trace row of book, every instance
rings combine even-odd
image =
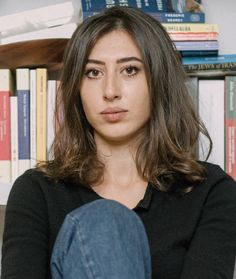
[[[157,0],[120,0],[112,1],[100,0],[102,1],[90,0],[74,1],[70,0],[63,3],[59,3],[12,14],[0,17],[0,44],[5,44],[28,40],[51,38],[70,38],[76,28],[84,19],[100,12],[106,8],[117,5],[122,6],[130,6],[138,8],[151,15],[161,22],[164,23],[205,23],[205,14],[200,0]],[[178,46],[182,49],[190,46],[185,46],[186,42],[182,45]],[[206,46],[209,48],[214,46]]]
[[[213,149],[208,161],[219,165],[230,175],[236,180],[236,74],[211,78],[206,76],[204,77],[189,77],[188,82],[189,91],[192,96],[199,113],[199,115],[207,129],[212,139],[213,145]],[[205,160],[209,149],[209,142],[202,134],[199,141],[198,154],[200,160]]]
[[[34,167],[37,161],[45,160],[49,159],[50,148],[54,138],[56,126],[56,120],[54,116],[56,104],[56,96],[58,91],[59,81],[53,80],[47,80],[47,70],[44,68],[36,69],[16,69],[15,75],[16,79],[14,90],[14,79],[10,70],[6,69],[0,69],[0,182],[7,182],[13,181],[22,173],[29,168]],[[213,141],[213,149],[208,161],[218,164],[231,176],[236,180],[236,75],[227,75],[212,78],[206,77],[188,77],[188,87],[200,115]],[[199,143],[199,160],[205,160],[209,146],[205,137],[201,136]]]
[[[35,166],[37,161],[44,161],[49,159],[49,151],[54,138],[55,126],[55,120],[54,115],[56,99],[56,93],[58,89],[59,82],[55,80],[47,80],[47,68],[30,69],[26,68],[20,68],[13,72],[8,69],[0,69],[0,182],[7,182],[13,181],[26,170]]]

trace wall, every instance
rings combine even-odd
[[[227,53],[232,54],[236,54],[236,0],[224,0],[226,1],[218,0],[201,0],[204,7],[206,16],[206,23],[217,23],[219,26],[219,42],[220,54],[225,54]]]

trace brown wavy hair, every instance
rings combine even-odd
[[[200,132],[209,139],[211,151],[211,140],[193,105],[185,84],[186,78],[180,59],[172,42],[161,24],[152,17],[135,8],[123,7],[113,7],[85,20],[77,29],[70,40],[65,52],[61,77],[61,93],[58,107],[63,108],[63,121],[59,124],[52,149],[54,156],[52,160],[38,163],[37,168],[42,171],[48,176],[56,180],[67,179],[86,185],[91,185],[103,180],[104,164],[99,160],[93,134],[93,129],[86,119],[80,96],[80,89],[86,63],[89,55],[96,42],[104,35],[114,30],[124,30],[134,39],[141,53],[147,77],[150,94],[150,108],[151,114],[144,133],[140,141],[135,158],[138,172],[143,178],[152,183],[161,191],[172,191],[182,193],[188,192],[204,178],[204,167],[196,159],[195,152]]]

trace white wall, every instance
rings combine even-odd
[[[65,0],[22,0],[0,0],[0,16],[18,12],[23,11],[29,9],[37,8],[45,6],[51,4],[62,3],[67,1]]]
[[[204,7],[206,16],[206,23],[217,23],[219,26],[219,46],[220,54],[236,54],[236,0],[201,0]]]

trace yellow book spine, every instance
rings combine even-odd
[[[43,68],[37,68],[36,71],[37,92],[37,96],[36,100],[37,104],[36,106],[37,110],[36,116],[37,120],[36,121],[37,125],[36,132],[36,147],[37,145],[36,152],[36,158],[38,162],[41,161],[46,161],[47,157],[46,153],[47,147],[47,69]]]
[[[196,23],[173,23],[162,23],[163,27],[165,28],[168,33],[191,33],[204,33],[202,32],[208,33],[212,32],[219,33],[219,29],[217,24]]]

